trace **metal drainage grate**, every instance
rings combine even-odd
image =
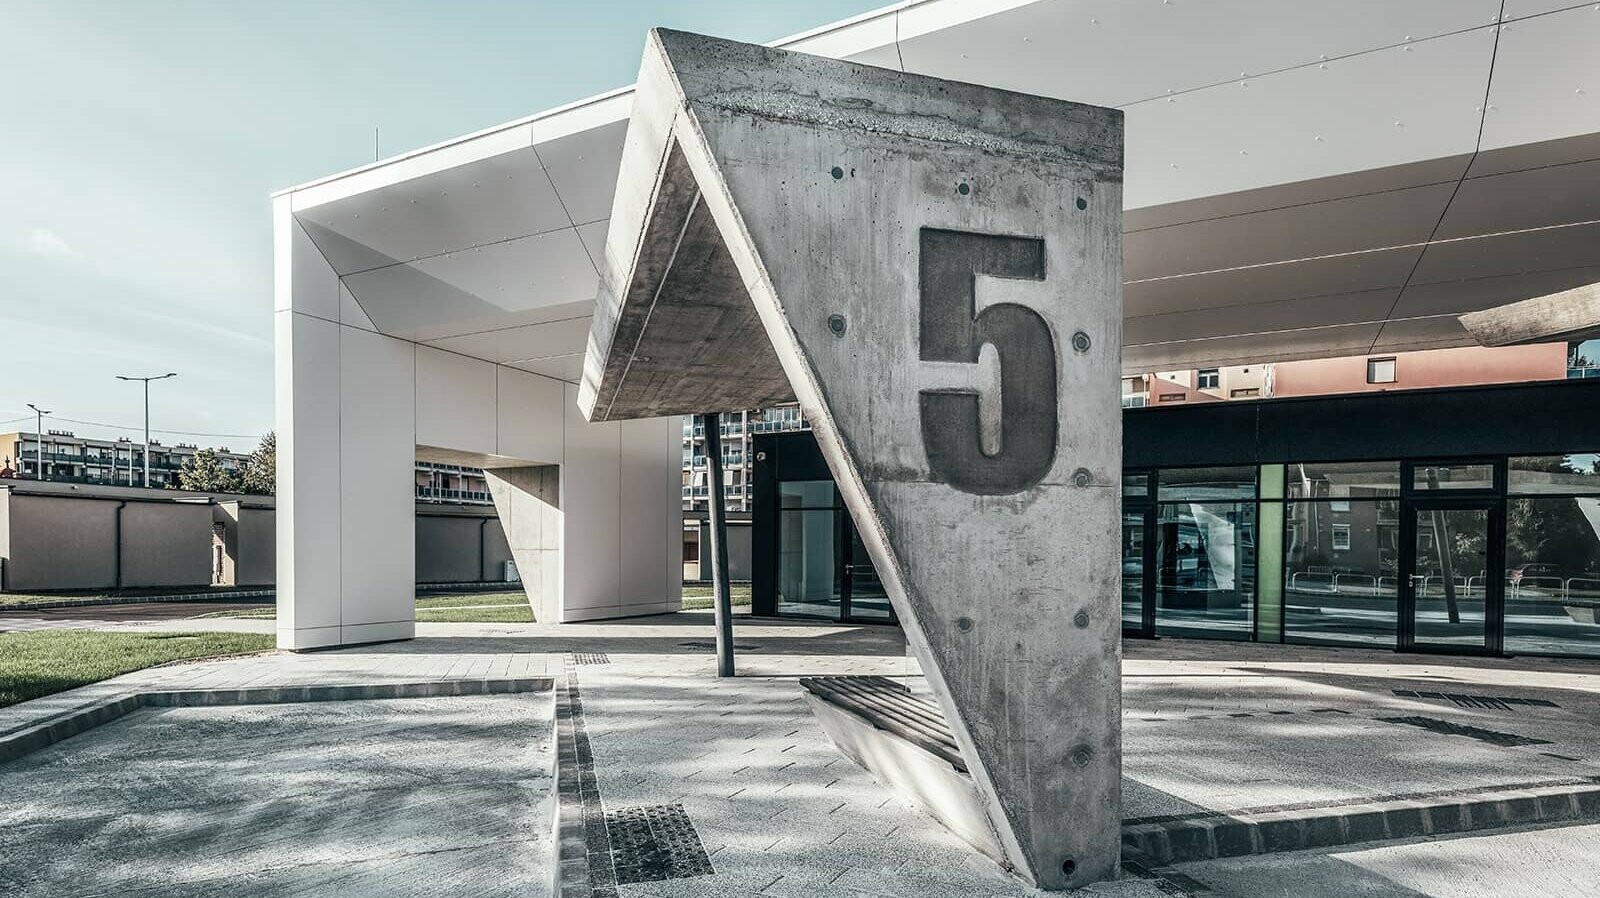
[[[609,664],[610,662],[608,654],[604,653],[571,653],[569,657],[572,663],[578,665],[594,665]]]
[[[681,804],[670,804],[619,809],[606,812],[605,818],[617,884],[652,882],[711,875],[714,871],[696,830]]]
[[[1379,718],[1383,722],[1395,723],[1417,727],[1441,734],[1463,736],[1499,746],[1506,747],[1551,744],[1548,740],[1539,739],[1513,734],[1494,731],[1438,719],[1416,716]]]
[[[1560,707],[1554,702],[1549,700],[1517,697],[1471,695],[1465,694],[1393,689],[1392,693],[1399,697],[1450,701],[1460,707],[1511,711],[1513,706],[1538,707]]]
[[[715,642],[707,641],[691,641],[678,643],[679,646],[695,651],[715,652],[716,648]],[[760,649],[759,644],[740,643],[734,642],[734,649],[741,651],[748,651]]]

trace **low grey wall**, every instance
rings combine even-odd
[[[504,562],[512,558],[499,518],[470,515],[432,515],[419,511],[416,521],[416,583],[438,583],[500,581],[504,573]]]
[[[7,519],[7,589],[14,591],[190,586],[205,587],[210,583],[211,510],[206,504],[128,501],[121,508],[121,578],[118,573],[118,500],[108,498],[23,495],[9,494],[4,511]]]

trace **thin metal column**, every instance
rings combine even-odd
[[[722,469],[720,423],[718,413],[706,413],[701,416],[705,434],[708,469],[708,507],[711,536],[716,644],[719,677],[731,677],[735,675],[733,654],[731,598],[730,594],[724,493]]]

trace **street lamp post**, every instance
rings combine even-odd
[[[36,412],[36,477],[40,480],[46,479],[44,475],[43,456],[42,450],[44,437],[43,432],[42,417],[52,412],[48,410],[43,410],[32,403],[26,403],[28,407]]]
[[[150,487],[149,474],[149,448],[150,440],[149,417],[149,382],[177,376],[175,372],[170,372],[162,375],[145,377],[116,375],[117,379],[125,381],[138,381],[143,383],[144,389],[144,434],[143,457],[143,476],[142,485],[146,488]]]

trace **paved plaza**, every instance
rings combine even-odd
[[[415,641],[302,654],[277,653],[156,668],[0,711],[0,735],[130,691],[371,684],[550,676],[573,695],[592,764],[594,806],[607,839],[589,855],[588,894],[634,896],[1029,895],[1031,891],[900,799],[832,747],[803,703],[800,676],[877,673],[923,688],[896,628],[739,619],[739,678],[715,679],[709,612],[685,614],[592,624],[419,624]],[[238,894],[545,895],[551,866],[551,693],[538,694],[143,710],[0,766],[0,823],[17,835],[0,854],[0,889],[9,894]],[[1600,665],[1571,661],[1434,658],[1377,652],[1167,640],[1126,644],[1124,809],[1128,826],[1303,811],[1334,816],[1390,799],[1438,805],[1461,795],[1592,792],[1600,780]],[[1529,894],[1528,858],[1535,858],[1540,895],[1595,895],[1600,826],[1582,824],[1487,831],[1143,867],[1090,893],[1121,896],[1508,896]],[[204,619],[115,624],[140,630],[271,629],[272,621]]]

